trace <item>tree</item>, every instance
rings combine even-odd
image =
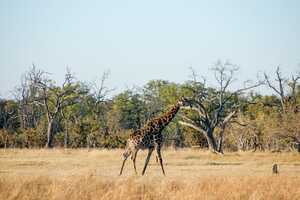
[[[119,116],[118,117],[119,123],[121,128],[126,129],[134,129],[134,130],[138,129],[142,126],[143,122],[144,105],[139,94],[132,91],[128,90],[116,96],[114,100],[114,104],[113,109],[117,112]]]
[[[210,150],[214,152],[223,152],[222,146],[225,128],[228,123],[233,119],[241,106],[241,102],[239,102],[239,96],[245,91],[261,85],[261,83],[258,83],[250,85],[232,92],[229,91],[229,87],[235,79],[234,76],[238,69],[236,66],[229,63],[223,63],[218,61],[213,69],[218,86],[216,89],[207,87],[205,79],[201,83],[197,79],[196,74],[192,69],[192,80],[189,87],[192,96],[193,108],[187,107],[185,109],[192,112],[187,113],[183,115],[180,124],[191,128],[205,135]],[[218,146],[214,132],[215,133],[216,128],[221,128],[221,133]]]
[[[106,86],[106,82],[108,78],[110,73],[109,71],[104,71],[100,79],[98,81],[94,81],[91,85],[91,93],[92,101],[90,101],[91,105],[90,106],[97,122],[100,126],[100,132],[104,133],[104,135],[108,135],[109,133],[108,117],[108,113],[110,108],[110,104],[111,100],[108,99],[108,95],[115,89],[110,89]]]
[[[37,90],[35,86],[35,82],[31,80],[34,78],[29,76],[31,76],[31,74],[29,70],[28,72],[22,75],[21,79],[21,83],[18,87],[17,86],[13,92],[13,94],[18,104],[18,113],[20,124],[20,128],[22,129],[33,128],[37,127],[38,123],[41,119],[43,115],[44,110],[42,106],[38,104],[34,104],[32,103],[32,99],[36,97],[38,95]],[[35,67],[33,64],[31,71]]]
[[[279,96],[280,100],[280,104],[281,110],[283,114],[287,113],[288,108],[293,110],[294,111],[298,110],[297,109],[297,88],[298,82],[300,79],[300,75],[299,73],[294,76],[294,75],[289,79],[285,77],[283,77],[279,66],[278,66],[276,70],[276,75],[275,82],[270,80],[270,76],[265,73],[264,74],[264,78],[267,85],[270,89],[271,89]]]
[[[159,113],[162,112],[164,107],[166,106],[161,94],[164,87],[165,88],[169,84],[167,81],[163,80],[150,80],[143,88],[143,100],[145,104],[146,108],[145,118],[148,120],[155,116]]]
[[[76,92],[77,92],[76,97],[76,103],[61,108],[60,117],[59,115],[60,122],[59,122],[62,127],[64,136],[64,147],[67,148],[69,144],[69,140],[72,128],[73,127],[79,124],[86,118],[87,118],[92,115],[91,112],[91,108],[94,106],[90,106],[88,102],[90,97],[88,94],[89,93],[89,89],[86,84],[82,83],[77,83],[77,87]]]
[[[26,77],[30,83],[30,87],[32,87],[31,93],[32,92],[34,93],[30,95],[30,103],[41,105],[44,109],[48,124],[47,129],[47,141],[45,147],[49,148],[53,147],[53,136],[56,131],[59,120],[60,115],[62,110],[67,107],[71,105],[76,104],[79,96],[81,95],[81,91],[79,91],[79,83],[74,82],[74,77],[68,69],[63,82],[62,86],[56,86],[53,81],[48,78],[48,73],[38,69],[33,65]]]
[[[18,106],[16,102],[12,100],[8,100],[0,99],[0,129],[7,129],[11,131],[16,131],[19,126],[18,117]]]

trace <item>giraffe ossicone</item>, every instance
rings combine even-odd
[[[119,175],[121,175],[123,171],[124,166],[127,159],[130,155],[133,162],[133,166],[136,174],[137,174],[136,165],[136,158],[137,154],[140,149],[148,149],[148,153],[142,173],[144,175],[152,153],[156,148],[157,155],[163,174],[165,174],[161,153],[162,141],[163,137],[162,136],[162,131],[171,121],[179,110],[181,106],[191,106],[191,101],[184,97],[181,97],[171,109],[165,113],[158,117],[153,118],[152,120],[148,121],[144,127],[135,131],[131,133],[127,141],[126,148],[123,154],[123,161]]]

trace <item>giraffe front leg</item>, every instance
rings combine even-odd
[[[131,153],[132,152],[130,152],[126,150],[123,154],[124,159],[123,160],[123,161],[119,175],[122,175],[122,173],[125,163],[127,159]]]
[[[161,147],[159,146],[157,146],[156,151],[157,149],[157,154],[160,164],[164,177],[165,175],[165,170],[164,172],[163,162],[161,154]]]
[[[145,161],[145,163],[142,174],[143,176],[145,172],[149,161],[152,153],[154,149],[154,147],[150,147],[152,148],[149,148],[147,157]]]

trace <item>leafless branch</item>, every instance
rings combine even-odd
[[[96,104],[98,104],[104,101],[107,96],[115,89],[111,89],[107,88],[106,83],[107,80],[110,74],[110,71],[105,71],[102,75],[102,77],[98,80],[101,82],[97,83],[97,81],[94,81],[92,84],[93,95],[97,101],[96,100]]]
[[[180,123],[181,125],[189,127],[199,132],[203,132],[203,130],[202,130],[196,126],[192,124],[182,121],[179,121],[179,125]]]

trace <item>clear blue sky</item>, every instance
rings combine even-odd
[[[52,78],[60,82],[63,78],[66,66],[69,66],[79,79],[89,81],[101,76],[103,70],[110,69],[111,75],[108,82],[108,86],[115,87],[119,90],[135,85],[140,86],[152,79],[165,79],[176,82],[183,82],[189,78],[189,66],[194,67],[199,74],[209,78],[213,77],[209,69],[217,59],[227,59],[240,66],[239,80],[254,79],[258,71],[271,72],[279,63],[287,75],[296,71],[300,59],[300,0],[253,0],[249,1],[235,0],[212,0],[206,1],[196,0],[192,1],[186,0],[179,1],[173,0],[130,1],[124,0],[97,1],[53,0],[46,1],[32,0],[0,0],[0,96],[4,97],[9,96],[9,92],[19,83],[21,74],[28,70],[32,62],[44,70],[52,73]]]

